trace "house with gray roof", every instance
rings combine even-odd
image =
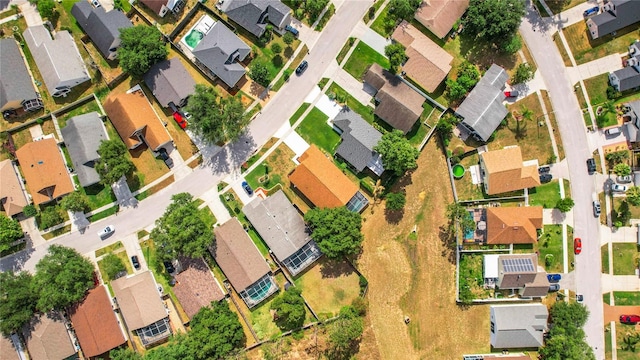
[[[532,254],[510,254],[500,255],[497,259],[498,278],[496,284],[499,289],[517,291],[523,297],[545,297],[548,293],[550,284],[548,280],[546,271],[542,268],[538,266],[538,256],[533,252]]]
[[[634,40],[636,41],[629,46],[629,58],[623,62],[624,66],[623,68],[609,73],[609,82],[616,90],[621,92],[633,89],[640,88],[640,40]]]
[[[367,122],[359,115],[349,109],[343,109],[338,114],[333,121],[334,128],[341,134],[341,142],[336,150],[335,154],[344,160],[358,172],[362,172],[366,168],[370,169],[373,173],[379,176],[383,173],[384,169],[381,156],[374,149],[383,135]]]
[[[492,64],[491,66],[458,108],[455,113],[464,120],[461,123],[477,140],[486,142],[507,115],[508,111],[503,102],[506,98],[504,94],[505,85],[509,78],[505,70],[496,64]]]
[[[31,52],[48,90],[52,97],[66,97],[69,92],[76,86],[90,80],[90,76],[74,40],[68,31],[59,31],[52,37],[48,30],[42,25],[28,27],[22,34]]]
[[[624,121],[624,128],[626,129],[629,142],[636,146],[640,141],[640,100],[638,100],[623,104],[625,107]]]
[[[179,107],[185,106],[188,98],[194,91],[196,83],[183,64],[177,56],[170,59],[157,63],[144,75],[144,81],[158,101],[164,107],[169,107],[170,102]]]
[[[602,12],[590,18],[586,22],[587,26],[592,39],[597,39],[609,34],[614,34],[616,31],[640,21],[640,1],[634,0],[608,0],[602,8]]]
[[[108,140],[108,136],[102,120],[100,116],[96,111],[91,113],[75,116],[68,120],[66,126],[61,131],[65,144],[71,158],[75,172],[82,187],[90,186],[99,182],[101,178],[95,169],[95,164],[100,157],[97,151],[102,141]]]
[[[538,348],[544,345],[543,335],[547,328],[548,311],[546,306],[542,304],[516,304],[512,305],[492,305],[490,308],[490,342],[493,348],[498,349],[527,348]]]
[[[272,24],[276,31],[280,32],[284,31],[285,26],[291,24],[291,9],[279,0],[220,0],[218,4],[219,9],[227,15],[229,19],[236,23],[257,37],[261,37],[264,33],[268,24]]]
[[[192,52],[196,59],[197,63],[203,66],[228,86],[233,88],[241,78],[245,75],[246,71],[241,63],[250,54],[251,48],[221,22],[216,22],[208,31]]]
[[[24,58],[18,45],[15,39],[11,38],[0,39],[0,110],[6,118],[14,112],[14,110],[21,109],[25,111],[30,111],[37,110],[43,107],[42,100],[37,92]]]
[[[243,212],[268,246],[279,262],[283,263],[289,272],[294,276],[304,270],[323,254],[312,239],[301,215],[291,203],[281,189],[275,193],[265,199],[258,197],[243,207]]]
[[[133,27],[132,23],[123,12],[115,9],[108,11],[103,7],[94,8],[88,1],[82,0],[73,5],[71,12],[79,25],[83,30],[91,39],[96,47],[107,60],[114,60],[117,56],[117,48],[120,46],[119,29]]]

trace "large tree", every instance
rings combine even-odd
[[[222,359],[237,350],[244,347],[246,341],[242,327],[237,314],[229,309],[229,304],[225,301],[220,301],[202,309],[195,315],[191,321],[191,330],[186,339],[188,346],[191,350],[194,359],[198,360],[215,359]]]
[[[589,313],[585,306],[579,303],[571,303],[560,301],[555,303],[550,309],[551,323],[550,337],[545,342],[545,346],[540,349],[539,353],[542,359],[551,359],[588,360],[595,359],[592,349],[585,341],[585,335],[582,328],[587,320]]]
[[[405,47],[400,43],[393,43],[385,47],[385,55],[389,58],[390,66],[390,71],[397,74],[400,67],[408,58],[406,54]]]
[[[120,36],[121,44],[117,51],[120,67],[125,71],[136,77],[141,77],[156,63],[166,59],[168,54],[168,50],[164,42],[162,33],[154,26],[140,25],[131,27],[120,29]]]
[[[180,193],[172,196],[172,201],[166,209],[164,213],[160,218],[156,220],[155,226],[150,235],[157,247],[161,249],[159,256],[165,260],[170,260],[181,254],[191,257],[200,257],[204,255],[208,246],[213,242],[213,232],[203,217],[202,212],[198,210],[197,206],[191,194],[187,193]]]
[[[271,81],[271,78],[269,74],[269,70],[265,64],[259,61],[253,61],[249,67],[249,71],[248,76],[257,83],[263,86],[263,87],[267,87]]]
[[[102,185],[109,186],[118,181],[121,177],[130,173],[135,169],[135,167],[131,160],[127,157],[127,148],[121,141],[117,139],[102,141],[97,151],[100,156],[94,167],[100,176]]]
[[[511,53],[513,45],[513,40],[517,35],[517,30],[525,14],[525,2],[521,0],[471,0],[466,16],[463,20],[466,34],[470,34]]]
[[[315,208],[307,212],[304,217],[312,231],[311,237],[317,242],[320,249],[328,258],[337,259],[346,255],[354,255],[359,252],[363,237],[361,232],[362,220],[359,213],[351,212],[345,207],[339,207],[337,208]]]
[[[36,274],[34,278],[34,287],[40,291],[40,295],[37,305],[38,310],[45,312],[54,309],[61,310],[83,298],[88,290],[93,286],[93,280],[94,266],[89,260],[81,255],[74,249],[58,245],[51,245],[48,250],[48,254],[43,257],[36,265]]]
[[[450,226],[450,231],[454,232],[459,224],[461,232],[466,233],[474,230],[476,226],[475,222],[473,218],[467,209],[463,205],[454,202],[447,206],[446,214],[449,220]]]
[[[38,300],[38,292],[32,285],[32,276],[26,272],[15,273],[8,271],[6,272],[0,272],[0,331],[4,335],[8,335],[15,331],[19,330],[24,324],[28,322],[35,312],[36,304]]]
[[[416,160],[419,155],[419,150],[414,147],[404,136],[400,130],[395,130],[391,132],[385,133],[374,149],[376,151],[381,155],[384,167],[387,170],[393,171],[397,176],[401,176],[408,170],[417,168],[417,164]]]
[[[575,204],[572,198],[568,197],[564,197],[566,198],[560,199],[558,200],[555,206],[555,208],[562,212],[563,213],[565,213],[571,210]]]
[[[55,2],[52,0],[38,0],[36,1],[37,5],[37,9],[41,17],[51,19],[56,11],[55,6]]]
[[[226,141],[236,141],[242,133],[249,122],[249,118],[244,112],[244,107],[241,101],[238,97],[230,97],[221,99],[220,103],[222,118],[222,122]]]
[[[640,206],[640,187],[635,186],[631,186],[626,192],[627,200],[630,204],[636,206]]]
[[[354,349],[354,346],[363,333],[364,327],[363,321],[361,317],[340,316],[342,317],[328,325],[329,358],[342,359],[349,359]]]
[[[301,289],[297,287],[291,286],[273,301],[270,308],[276,311],[278,326],[284,330],[291,330],[299,328],[303,326],[306,314],[306,309],[304,300],[301,295]]]
[[[305,5],[312,23],[313,22],[314,22],[329,2],[329,0],[306,0]]]
[[[391,0],[389,4],[389,15],[397,20],[403,19],[409,21],[411,21],[417,9],[421,5],[422,0]]]
[[[101,266],[104,270],[108,279],[104,280],[112,280],[116,279],[116,276],[121,272],[126,271],[126,267],[121,258],[116,255],[112,253],[108,253],[101,261]]]
[[[84,212],[90,209],[89,202],[87,196],[83,194],[78,191],[74,191],[66,196],[60,201],[60,205],[63,209],[67,211],[78,212]]]
[[[14,242],[23,237],[23,231],[18,221],[1,214],[0,215],[0,252],[8,250]]]

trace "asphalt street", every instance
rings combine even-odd
[[[601,256],[599,234],[599,219],[593,216],[592,198],[596,192],[595,177],[587,175],[586,160],[591,157],[582,114],[565,66],[552,37],[553,33],[556,29],[555,24],[548,24],[542,21],[529,2],[528,13],[519,29],[535,60],[549,93],[561,136],[568,166],[572,192],[575,205],[573,209],[574,221],[574,236],[582,238],[582,253],[576,256],[574,272],[576,283],[576,293],[584,295],[584,303],[589,310],[590,315],[584,328],[588,342],[594,350],[597,359],[604,359],[604,325],[601,274]]]

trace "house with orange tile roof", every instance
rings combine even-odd
[[[408,59],[402,66],[402,70],[406,76],[412,79],[428,92],[433,93],[447,76],[451,69],[452,56],[412,25],[404,20],[396,29],[393,33],[392,38],[406,48],[406,54]]]
[[[21,213],[24,206],[29,205],[21,186],[21,181],[11,161],[9,159],[0,162],[0,209],[5,212],[6,215],[10,217],[15,215]]]
[[[440,38],[444,38],[451,31],[453,26],[461,17],[467,9],[469,5],[469,0],[424,0],[418,8],[414,16],[414,18],[434,34]]]
[[[142,91],[138,90],[130,93],[111,95],[106,99],[103,107],[109,118],[128,149],[133,150],[144,144],[148,146],[152,151],[156,152],[161,148],[171,146],[173,140],[153,109],[150,103]]]
[[[486,208],[486,244],[532,244],[536,242],[538,237],[537,230],[541,229],[543,225],[543,208],[540,206],[530,206],[526,207],[494,207]]]
[[[68,172],[61,153],[54,138],[47,138],[37,141],[28,143],[19,148],[16,152],[16,156],[20,165],[26,184],[35,205],[42,204],[57,199],[74,191],[75,189]]]
[[[488,195],[492,195],[504,193],[536,187],[540,185],[537,162],[536,160],[523,162],[521,150],[518,146],[510,146],[503,149],[484,152],[480,154],[480,170],[482,175],[485,191]]]
[[[83,301],[74,305],[69,312],[71,321],[84,356],[88,358],[96,357],[105,353],[126,343],[126,339],[115,315],[106,287],[102,285],[94,288],[89,291]]]
[[[311,145],[309,149],[298,158],[299,164],[289,176],[291,183],[315,206],[321,208],[333,208],[342,206],[346,206],[349,210],[358,212],[368,205],[368,200],[359,191],[359,187],[355,184],[335,166],[335,164],[326,156],[315,145]]]

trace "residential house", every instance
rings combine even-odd
[[[285,27],[291,23],[291,9],[279,0],[219,0],[218,5],[219,9],[227,15],[229,19],[236,23],[257,37],[261,37],[264,33],[268,24],[272,25],[276,31],[282,33]]]
[[[506,116],[508,111],[502,102],[507,98],[504,94],[505,85],[509,78],[505,70],[496,64],[492,64],[491,66],[454,113],[463,119],[461,123],[476,139],[483,142],[487,142],[490,137]]]
[[[173,14],[177,14],[183,9],[186,2],[185,0],[141,0],[141,2],[159,16],[164,17],[170,10]]]
[[[629,46],[629,58],[624,61],[624,68],[609,73],[609,83],[618,91],[622,92],[627,90],[640,88],[640,40],[637,40]]]
[[[542,304],[514,304],[512,305],[494,305],[490,306],[490,342],[493,348],[498,349],[529,348],[538,348],[544,345],[544,334],[547,329],[547,325],[548,311],[546,306]]]
[[[531,244],[536,243],[538,238],[537,231],[543,227],[543,208],[539,206],[522,207],[511,208],[505,207],[492,207],[486,208],[486,229],[487,233],[486,240],[486,244],[492,245],[499,244]]]
[[[461,17],[465,12],[469,5],[469,0],[423,0],[413,17],[439,38],[444,38],[452,29],[454,25]]]
[[[278,190],[276,193],[264,199],[257,197],[243,208],[243,212],[268,246],[278,261],[284,265],[291,275],[295,276],[308,267],[323,254],[312,239],[304,221],[301,215],[291,203],[282,190]]]
[[[28,203],[21,185],[21,180],[17,171],[14,167],[12,161],[8,159],[0,162],[0,208],[7,216],[11,217],[22,212],[23,208],[28,205]]]
[[[31,52],[46,86],[52,97],[66,97],[74,87],[90,80],[90,76],[73,38],[67,30],[57,31],[53,37],[51,35],[44,25],[29,26],[22,34]]]
[[[134,27],[132,23],[123,12],[115,9],[108,11],[103,7],[94,8],[88,1],[82,0],[75,3],[72,8],[71,12],[78,24],[93,42],[95,46],[106,59],[113,60],[117,58],[117,49],[120,45],[119,30],[131,27]]]
[[[225,294],[222,288],[218,282],[214,277],[210,269],[206,263],[202,258],[195,258],[179,257],[179,261],[182,271],[175,275],[175,284],[173,288],[174,293],[190,320],[201,308],[209,306],[214,301],[219,301],[225,298]]]
[[[471,354],[463,355],[462,360],[531,360],[531,357],[522,353],[512,353],[508,352],[506,353],[479,354]]]
[[[61,132],[75,171],[81,186],[84,187],[90,186],[99,182],[100,177],[95,168],[95,164],[99,159],[98,149],[102,141],[108,140],[108,136],[101,117],[96,111],[91,113],[75,116],[68,120],[65,127],[61,129]]]
[[[83,354],[87,358],[91,358],[108,353],[112,349],[120,347],[127,342],[115,313],[113,309],[107,289],[103,284],[88,291],[87,295],[81,302],[74,305],[69,311],[70,319]]]
[[[34,111],[40,109],[44,106],[42,100],[37,92],[30,73],[27,67],[26,62],[16,41],[12,38],[2,38],[0,42],[0,75],[0,110],[5,118],[16,114],[15,110]]]
[[[597,39],[609,34],[614,34],[621,29],[640,21],[640,2],[636,0],[608,0],[602,7],[602,12],[590,18],[586,22],[587,26],[592,39]]]
[[[337,148],[335,154],[344,160],[357,172],[362,172],[367,168],[379,177],[384,172],[384,168],[381,156],[374,149],[383,135],[356,113],[348,109],[343,109],[338,114],[333,121],[334,128],[340,132],[342,141]]]
[[[299,164],[289,176],[291,183],[315,206],[321,208],[333,208],[342,206],[346,206],[349,210],[358,212],[368,205],[368,201],[366,197],[359,192],[359,187],[355,184],[334,165],[315,145],[312,145],[298,158]]]
[[[447,76],[451,68],[452,56],[412,25],[403,20],[393,33],[392,38],[406,48],[406,54],[408,59],[402,66],[402,70],[405,75],[413,80],[428,92],[433,93]]]
[[[364,79],[365,83],[374,88],[377,93],[375,96],[376,106],[374,114],[380,118],[392,127],[401,131],[406,134],[411,130],[423,111],[422,106],[425,100],[425,98],[405,83],[397,76],[385,70],[379,65],[374,63],[365,74]]]
[[[214,23],[209,29],[204,36],[192,51],[196,59],[196,63],[202,66],[214,76],[220,79],[223,83],[232,88],[236,85],[241,78],[245,75],[246,71],[241,63],[251,53],[251,48],[221,22],[216,22],[207,15],[204,16],[210,18],[203,21],[207,22]]]
[[[0,359],[7,360],[21,360],[16,349],[15,348],[11,339],[0,334]]]
[[[105,101],[103,106],[105,111],[128,149],[132,150],[144,144],[148,146],[152,151],[157,152],[161,148],[166,148],[172,146],[172,139],[167,130],[156,114],[148,100],[142,91],[138,90],[133,92],[115,95],[110,95]]]
[[[112,281],[111,284],[116,303],[119,309],[127,329],[131,332],[139,336],[141,342],[146,347],[164,340],[171,335],[172,331],[169,323],[169,316],[158,289],[158,285],[155,280],[151,272],[145,271],[132,276],[122,277]]]
[[[534,252],[533,254],[516,254],[500,255],[498,258],[498,279],[495,285],[502,290],[517,290],[521,297],[543,297],[547,295],[550,285],[548,280],[546,271],[538,266],[538,260],[537,256]]]
[[[65,320],[60,313],[53,311],[46,314],[38,315],[34,316],[31,321],[24,326],[22,330],[23,337],[31,360],[68,359],[66,358],[76,357],[77,351],[73,345],[70,338],[65,324]]]
[[[625,127],[627,131],[628,135],[628,139],[632,144],[637,146],[638,143],[640,143],[640,100],[636,100],[628,103],[625,103],[626,111],[624,115],[625,121]]]
[[[74,191],[75,189],[68,172],[61,153],[54,138],[46,138],[41,140],[25,144],[16,151],[16,156],[28,189],[29,190],[34,204],[39,205],[57,199]]]
[[[240,223],[236,218],[232,218],[220,226],[215,227],[214,231],[215,237],[215,243],[208,249],[232,286],[237,291],[248,307],[252,308],[279,290],[271,271],[270,267]]]
[[[480,170],[484,185],[484,191],[489,195],[493,195],[536,187],[540,185],[539,175],[537,169],[537,160],[523,162],[521,150],[518,146],[510,146],[500,150],[487,151],[480,154]]]
[[[196,83],[183,64],[177,56],[172,58],[155,64],[151,68],[144,76],[144,82],[162,106],[167,108],[171,102],[176,106],[181,107],[185,106],[190,95],[194,93]]]

